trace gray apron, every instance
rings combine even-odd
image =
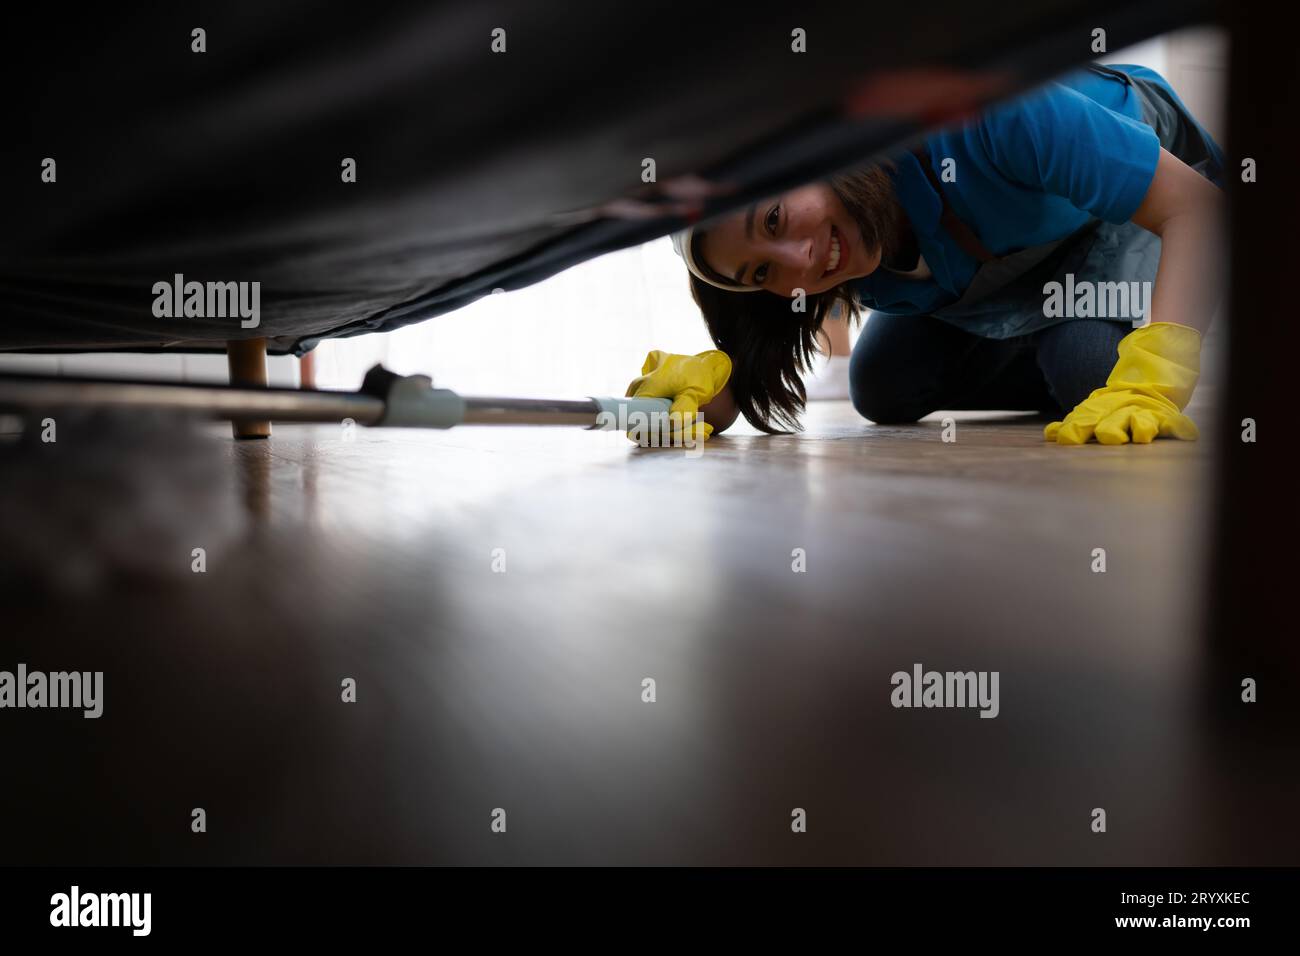
[[[1067,237],[997,257],[976,256],[983,262],[960,299],[931,313],[978,336],[997,339],[1011,338],[1074,319],[1044,315],[1044,287],[1049,282],[1065,283],[1066,274],[1074,275],[1076,282],[1154,282],[1160,255],[1160,238],[1132,222],[1116,225],[1095,219]],[[1131,85],[1140,102],[1144,121],[1154,129],[1163,147],[1215,183],[1222,181],[1223,155],[1208,134],[1161,84],[1096,65],[1089,67]],[[971,239],[949,230],[960,245],[967,249]],[[1129,323],[1129,317],[1113,317],[1109,320]]]

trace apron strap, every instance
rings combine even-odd
[[[942,204],[940,223],[949,235],[963,251],[981,263],[986,263],[996,258],[982,243],[970,227],[958,218],[951,208],[941,188],[940,182],[930,162],[927,149],[922,146],[913,151],[930,184],[937,194]]]
[[[1128,86],[1132,85],[1131,78],[1125,72],[1097,63],[1088,63],[1087,67],[1090,71],[1102,76],[1119,80]]]

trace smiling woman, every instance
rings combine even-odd
[[[868,275],[883,263],[892,263],[909,236],[902,226],[903,214],[884,167],[873,166],[821,183],[810,184],[749,208],[693,235],[692,258],[706,282],[729,291],[766,291],[789,298],[801,291],[811,295],[830,291],[843,281]]]
[[[760,430],[771,432],[795,428],[806,397],[804,378],[813,368],[819,331],[837,311],[851,326],[859,320],[859,304],[847,282],[883,265],[913,268],[919,258],[888,176],[894,164],[883,163],[802,187],[674,240],[692,272],[691,290],[715,344],[735,362],[730,386],[714,402],[725,414],[716,414],[714,406],[705,407],[710,421],[730,423],[739,413]],[[771,295],[737,296],[737,292],[767,292]]]
[[[869,308],[872,322],[856,344],[849,367],[849,393],[859,413],[877,423],[910,423],[939,410],[1030,410],[1054,417],[1043,438],[1062,444],[1148,442],[1155,437],[1196,438],[1196,429],[1181,413],[1199,374],[1200,339],[1218,300],[1223,253],[1220,224],[1222,152],[1161,76],[1145,67],[1092,65],[957,127],[936,132],[913,150],[824,182],[804,186],[679,233],[674,244],[688,266],[692,292],[714,342],[734,362],[729,396],[751,424],[765,431],[794,429],[807,398],[802,379],[811,369],[821,328],[837,306],[852,323]],[[1123,313],[1061,310],[1047,292],[1081,283],[1083,287],[1153,286],[1152,296],[1131,297]]]

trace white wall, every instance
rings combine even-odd
[[[225,353],[182,354],[162,353],[94,353],[26,354],[0,352],[0,372],[9,371],[49,375],[144,378],[206,383],[223,383],[229,380]],[[271,356],[268,360],[268,377],[270,385],[278,387],[298,387],[298,360],[290,356]]]
[[[435,381],[465,393],[561,397],[622,393],[652,347],[677,352],[696,352],[713,347],[689,292],[685,268],[666,237],[635,248],[618,251],[580,264],[550,279],[518,291],[495,294],[459,310],[395,332],[326,342],[318,349],[318,376],[322,385],[353,386],[376,360],[398,373],[431,373]]]

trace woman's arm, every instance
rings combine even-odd
[[[1161,255],[1151,299],[1150,322],[1174,322],[1205,332],[1220,300],[1226,250],[1222,222],[1224,198],[1220,190],[1162,147],[1154,176],[1144,199],[1133,216],[1133,221],[1161,238]]]
[[[729,386],[725,386],[710,402],[699,408],[705,422],[713,426],[713,434],[720,433],[734,423],[739,414],[739,410],[734,400]]]
[[[1153,178],[1131,221],[1161,237],[1161,254],[1147,324],[1127,334],[1118,344],[1118,359],[1104,386],[1095,390],[1060,422],[1048,423],[1043,434],[1046,440],[1069,445],[1084,444],[1095,437],[1102,444],[1144,443],[1160,437],[1196,440],[1199,430],[1184,412],[1199,378],[1201,338],[1217,306],[1223,269],[1222,200],[1219,190],[1162,148]]]

